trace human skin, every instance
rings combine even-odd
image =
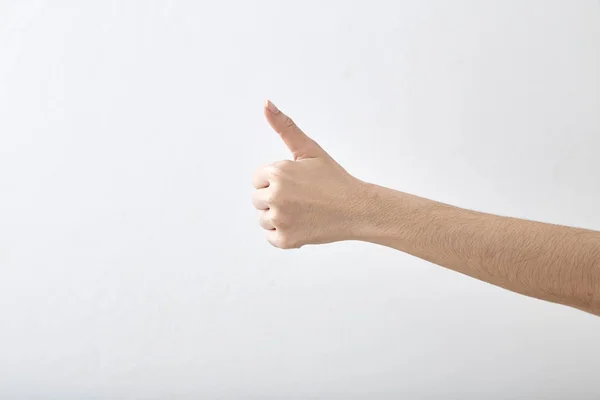
[[[352,176],[323,149],[272,103],[267,100],[264,111],[267,120],[292,153],[293,159],[276,162],[257,170],[251,179],[255,189],[252,200],[254,207],[259,210],[261,227],[266,230],[267,240],[277,248],[292,249],[312,244],[321,244],[350,240],[364,241],[393,248],[436,264],[521,294],[573,307],[600,316],[600,232],[500,216],[467,210],[365,182]]]

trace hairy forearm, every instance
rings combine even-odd
[[[504,217],[466,210],[374,185],[366,185],[365,195],[361,201],[360,221],[354,235],[357,239],[388,246],[451,269],[525,295],[571,306],[600,315],[600,232]]]

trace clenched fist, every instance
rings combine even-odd
[[[275,107],[276,106],[268,100],[265,105],[265,115],[270,125],[279,135],[291,152],[294,160],[278,161],[255,172],[252,185],[257,189],[253,194],[253,206],[260,211],[260,224],[267,232],[267,239],[274,246],[285,249],[298,248],[307,244],[319,244],[352,239],[361,216],[361,209],[365,202],[361,199],[365,190],[365,184],[352,176],[313,140],[306,135],[291,119]]]

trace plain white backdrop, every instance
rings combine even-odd
[[[382,398],[437,399],[600,399],[600,319],[582,312],[514,294],[388,249],[360,243],[341,243],[286,252],[272,248],[265,241],[251,203],[250,176],[256,167],[290,156],[262,118],[262,102],[268,96],[357,177],[467,208],[600,230],[600,3],[596,1],[229,1],[62,1],[4,0],[0,2],[0,398],[13,399]]]

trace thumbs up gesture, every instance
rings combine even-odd
[[[271,102],[266,101],[264,113],[273,130],[277,132],[292,154],[293,160],[279,161],[255,171],[252,181],[255,189],[252,200],[254,206],[260,212],[260,226],[267,231],[267,240],[276,247],[284,249],[298,248],[308,244],[318,244],[353,239],[364,212],[366,184],[352,176],[343,168],[324,150]]]

